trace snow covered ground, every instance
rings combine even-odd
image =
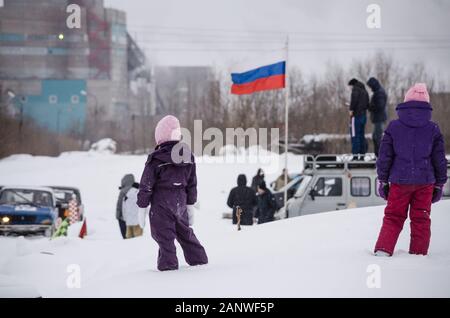
[[[245,227],[239,232],[226,220],[221,219],[221,214],[228,210],[225,203],[229,189],[235,185],[237,173],[245,173],[250,181],[259,164],[237,164],[201,163],[198,167],[200,212],[196,215],[195,232],[207,250],[210,262],[207,266],[187,267],[179,247],[180,271],[160,273],[156,269],[157,246],[150,237],[148,223],[143,237],[130,240],[121,240],[115,217],[115,207],[120,179],[126,173],[133,173],[139,179],[146,157],[80,152],[63,154],[57,158],[18,155],[0,160],[0,184],[43,185],[68,185],[80,187],[88,220],[88,236],[83,240],[73,237],[51,240],[36,237],[18,238],[0,237],[0,286],[9,284],[12,279],[35,289],[43,297],[340,297],[450,297],[450,242],[447,237],[450,226],[450,200],[434,205],[432,213],[432,242],[428,257],[408,255],[409,229],[406,223],[393,258],[375,258],[371,253],[382,220],[383,206],[319,214],[275,222],[259,226]],[[67,288],[73,268],[80,268],[81,288]],[[298,172],[302,169],[301,157],[292,155],[289,159],[290,172]],[[379,278],[380,288],[368,288],[367,281],[371,282],[373,277]],[[272,181],[281,169],[280,167],[265,178]]]

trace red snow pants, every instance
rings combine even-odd
[[[411,185],[391,184],[389,192],[387,205],[385,209],[385,213],[381,230],[375,247],[375,251],[383,251],[392,255],[400,233],[407,218],[409,209],[411,234],[410,241],[409,253],[427,255],[431,234],[431,222],[430,217],[432,194],[433,196],[433,184],[423,185]]]

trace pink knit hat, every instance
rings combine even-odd
[[[171,115],[167,115],[158,122],[155,129],[155,140],[158,145],[168,141],[177,141],[181,140],[181,130],[179,121],[176,117]]]
[[[420,101],[429,103],[430,101],[430,97],[425,83],[417,83],[411,87],[407,92],[405,96],[404,102],[413,101]]]

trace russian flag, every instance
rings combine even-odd
[[[271,90],[285,88],[286,64],[285,60],[276,63],[263,66],[241,73],[232,73],[231,75],[233,83],[231,89],[231,93],[239,95],[250,94],[260,91]]]

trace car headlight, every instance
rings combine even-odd
[[[7,216],[3,216],[1,219],[1,223],[3,224],[7,224],[9,223],[11,219]]]

